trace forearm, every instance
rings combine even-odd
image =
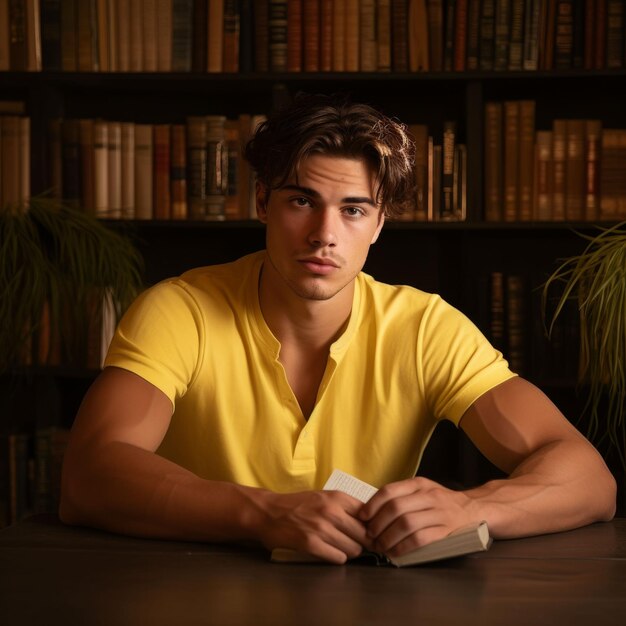
[[[160,456],[132,445],[119,442],[109,442],[96,449],[76,451],[67,458],[64,467],[60,513],[62,520],[71,524],[92,526],[120,533],[147,537],[207,541],[241,541],[256,540],[267,518],[266,511],[271,492],[223,482],[205,480]]]
[[[507,479],[491,481],[477,488],[464,492],[470,497],[475,516],[488,521],[492,535],[497,538],[511,538],[572,529],[589,523],[611,519],[615,512],[616,483],[600,457],[586,442],[572,439],[549,444],[539,449],[522,462]]]

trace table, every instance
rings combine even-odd
[[[0,532],[0,625],[38,624],[142,626],[201,624],[237,625],[286,624],[330,626],[477,624],[592,626],[626,624],[626,518],[569,532],[519,540],[497,541],[488,552],[418,567],[397,569],[357,561],[341,567],[323,564],[273,564],[264,550],[221,545],[136,539],[93,530],[67,527],[51,517],[34,517]]]

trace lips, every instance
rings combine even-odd
[[[327,275],[339,267],[332,259],[319,257],[309,257],[299,261],[309,272],[321,275]]]

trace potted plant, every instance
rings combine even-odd
[[[587,435],[605,457],[614,471],[619,472],[618,481],[624,482],[626,475],[626,221],[609,228],[599,227],[600,233],[592,235],[578,234],[589,242],[581,254],[563,260],[543,286],[543,310],[549,320],[547,325],[548,337],[568,302],[576,302],[580,323],[579,383],[585,387],[587,396],[583,414],[587,422]],[[554,287],[559,289],[554,312],[547,312],[549,296]],[[621,507],[625,496],[626,487],[623,483],[620,491]]]
[[[53,341],[49,341],[42,353],[41,335],[46,332],[67,350],[76,344],[76,337],[85,332],[91,321],[101,315],[107,302],[111,305],[116,320],[135,297],[142,287],[142,258],[128,237],[109,228],[93,216],[46,196],[37,196],[19,204],[0,208],[0,373],[29,362],[30,356],[39,352],[39,361],[47,362]],[[36,339],[39,345],[31,350]]]

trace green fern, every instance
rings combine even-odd
[[[556,322],[567,302],[576,301],[578,309],[580,322],[580,348],[579,381],[590,387],[583,413],[589,417],[588,436],[600,450],[615,453],[622,467],[626,472],[626,231],[626,221],[610,228],[600,228],[601,234],[593,236],[578,233],[589,242],[582,254],[564,260],[543,286],[543,312],[547,310],[549,291],[558,285],[560,289],[556,307],[552,315],[547,330],[549,337]]]
[[[89,303],[102,303],[107,292],[111,293],[118,319],[142,288],[143,261],[141,256],[128,237],[112,230],[92,216],[45,196],[29,198],[28,203],[0,208],[0,373],[19,363],[21,354],[38,331],[44,306],[49,306],[51,327],[57,330],[64,344],[71,345],[71,337],[86,329],[89,321],[87,312]]]

